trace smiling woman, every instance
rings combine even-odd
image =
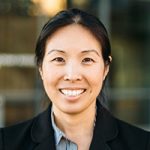
[[[40,73],[43,80],[44,86],[47,94],[51,100],[53,104],[53,109],[55,116],[60,116],[58,111],[69,113],[80,113],[86,111],[90,112],[94,112],[95,108],[96,98],[98,95],[102,86],[103,81],[108,73],[109,67],[108,65],[105,66],[101,51],[101,46],[98,40],[93,36],[89,30],[82,26],[77,24],[74,24],[63,27],[55,32],[47,41],[45,47],[45,53],[42,64],[40,68]],[[88,73],[92,70],[92,74]]]
[[[101,101],[97,98],[103,87],[105,82],[104,82],[109,71],[109,65],[111,62],[111,49],[106,29],[100,21],[95,17],[87,13],[77,9],[63,10],[46,23],[41,32],[36,47],[36,59],[40,74],[43,82],[44,88],[51,102],[51,103],[47,110],[31,120],[9,127],[4,128],[0,130],[0,149],[9,150],[49,150],[78,150],[100,150],[98,149],[107,150],[109,149],[114,150],[150,150],[150,133],[135,127],[117,119],[103,106],[101,105]]]

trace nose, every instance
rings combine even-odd
[[[81,71],[80,70],[80,66],[76,64],[72,63],[70,63],[66,66],[65,71],[64,80],[67,81],[75,82],[76,81],[81,81],[82,79]]]

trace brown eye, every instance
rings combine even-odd
[[[60,64],[65,63],[65,62],[64,58],[60,57],[57,57],[52,60],[50,61],[53,62]]]
[[[95,61],[91,58],[85,58],[81,61],[85,64],[90,64],[94,62]]]

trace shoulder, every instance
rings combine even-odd
[[[0,141],[1,145],[5,145],[6,147],[10,146],[8,147],[15,147],[13,146],[18,144],[16,143],[22,143],[22,140],[26,140],[30,138],[30,131],[33,123],[35,119],[34,117],[33,119],[31,119],[27,121],[25,121],[21,123],[16,124],[11,126],[5,127],[0,129]]]
[[[49,108],[47,108],[47,109],[43,111],[34,117],[28,120],[24,121],[21,122],[13,125],[2,128],[1,129],[0,131],[7,135],[10,135],[11,133],[15,133],[14,136],[16,136],[16,134],[24,134],[24,132],[26,132],[32,128],[33,124],[36,122],[38,121],[36,120],[43,119],[42,121],[44,121],[44,119],[47,119],[49,114]]]
[[[102,106],[98,106],[97,116],[96,125],[95,130],[96,128],[95,136],[96,134],[95,138],[98,138],[105,141],[109,142],[110,147],[113,149],[117,149],[122,150],[126,149],[137,150],[149,150],[150,148],[150,132],[146,131],[128,123],[117,118],[112,114],[109,110]]]
[[[136,139],[141,138],[147,136],[149,136],[150,134],[150,132],[140,128],[136,126],[124,121],[120,119],[119,119],[112,114],[108,109],[102,106],[100,113],[101,113],[100,117],[98,118],[102,118],[101,121],[102,123],[103,121],[105,125],[105,127],[107,122],[107,127],[111,128],[113,124],[113,126],[112,131],[115,127],[117,132],[117,133],[123,136],[127,136],[128,138],[133,137]]]
[[[149,132],[136,126],[124,121],[114,117],[115,120],[117,124],[119,130],[126,133],[127,134],[131,134],[132,136],[132,134],[136,136],[136,135],[141,134],[146,135],[144,134],[149,134]]]
[[[15,150],[16,149],[20,149],[20,147],[24,146],[24,149],[28,149],[27,146],[27,145],[34,146],[34,143],[33,138],[31,134],[34,127],[36,126],[37,128],[39,121],[37,120],[41,120],[42,117],[42,120],[45,115],[46,111],[43,112],[29,120],[10,126],[6,127],[0,129],[0,150],[1,150],[3,146],[7,149],[11,149],[10,148]],[[43,122],[44,122],[44,120],[40,121]]]
[[[0,131],[0,150],[5,148],[6,149],[17,149],[19,145],[25,143],[22,141],[29,140],[30,140],[30,131],[29,133],[33,120],[35,119],[31,119],[31,120],[26,121],[18,124],[7,127],[1,128]]]
[[[124,143],[130,147],[134,148],[135,150],[136,148],[139,149],[149,150],[150,148],[150,132],[142,129],[126,122],[121,120],[114,117],[114,119],[117,125],[118,131],[118,139],[122,140],[123,142]]]
[[[19,123],[11,126],[5,127],[1,129],[2,133],[8,136],[10,135],[13,136],[13,135],[16,136],[17,134],[21,134],[20,135],[25,133],[23,132],[27,132],[27,130],[31,127],[33,122],[35,119],[36,118],[32,118],[32,119]],[[14,133],[16,134],[13,134]]]
[[[121,120],[116,118],[114,118],[117,124],[118,129],[120,134],[124,135],[125,137],[127,135],[129,139],[129,135],[130,137],[134,137],[136,139],[140,138],[141,136],[141,138],[145,136],[149,136],[150,134],[150,132],[140,128],[136,126]]]

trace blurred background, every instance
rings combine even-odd
[[[119,118],[140,127],[144,129],[150,130],[150,49],[150,0],[0,0],[0,127],[11,125],[27,119],[31,118],[43,110],[47,105],[48,101],[46,96],[42,89],[42,86],[36,66],[34,62],[34,53],[36,40],[43,25],[48,19],[59,11],[66,8],[77,7],[95,15],[103,22],[109,32],[112,48],[113,62],[111,66],[108,83],[109,87],[107,91],[108,97],[107,105],[112,113]]]

